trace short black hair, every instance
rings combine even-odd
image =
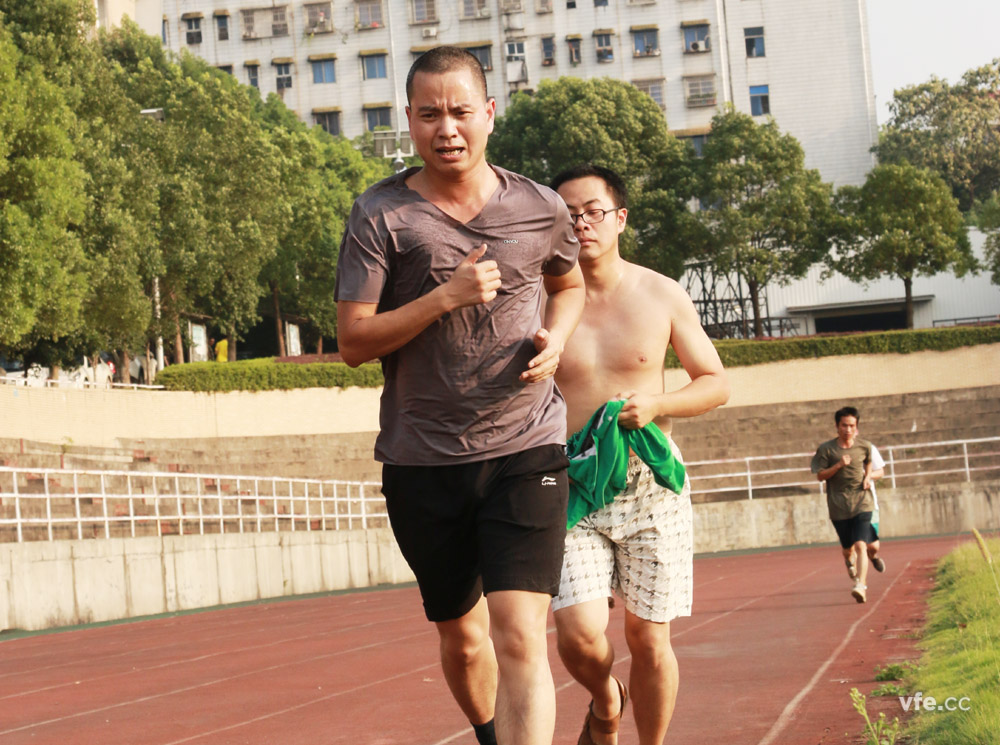
[[[852,406],[845,406],[835,412],[835,422],[838,426],[841,419],[846,416],[853,416],[858,424],[860,421],[860,415],[858,409]]]
[[[413,89],[413,79],[417,73],[422,72],[433,74],[441,74],[463,68],[468,69],[479,83],[482,89],[484,100],[488,99],[486,76],[481,63],[472,53],[465,49],[453,46],[438,46],[422,54],[412,63],[406,79],[406,87],[407,103],[411,100]]]
[[[553,190],[558,190],[559,186],[569,181],[592,176],[600,178],[606,185],[616,208],[628,208],[627,199],[627,188],[622,178],[614,171],[608,168],[590,163],[584,163],[560,172],[552,181],[550,185]]]

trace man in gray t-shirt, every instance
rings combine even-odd
[[[583,282],[576,260],[579,247],[566,206],[552,190],[485,162],[485,145],[496,115],[479,61],[465,50],[440,46],[415,60],[407,80],[409,134],[425,164],[376,184],[355,202],[341,247],[336,288],[339,351],[351,366],[379,357],[385,376],[375,457],[383,463],[383,491],[395,538],[417,579],[427,617],[438,625],[444,678],[481,743],[551,742],[554,728],[554,688],[547,661],[546,618],[551,596],[558,591],[566,518],[565,403],[552,381],[560,356],[585,304]]]

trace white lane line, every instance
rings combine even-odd
[[[98,713],[142,703],[220,684],[283,668],[324,659],[332,658],[381,646],[388,642],[378,641],[373,643],[321,655],[312,655],[307,658],[277,664],[207,681],[197,684],[132,699],[96,708],[0,731],[1,736],[70,720]],[[395,638],[393,642],[407,639],[411,639],[433,633],[433,628],[409,635]],[[417,669],[422,670],[429,666],[425,666]],[[390,680],[399,676],[385,679]]]
[[[810,692],[832,663],[840,654],[849,642],[857,627],[874,613],[889,594],[896,583],[906,572],[912,563],[912,559],[906,563],[902,572],[898,573],[879,599],[866,614],[856,620],[849,628],[842,641],[815,673],[809,681],[786,706],[770,729],[757,745],[769,745],[773,743],[792,719],[796,709],[801,702]]]
[[[165,743],[163,745],[178,745],[218,734],[287,714],[312,705],[324,702],[343,695],[359,691],[429,669],[438,667],[439,661],[375,681],[370,682],[356,687],[312,699],[308,701],[255,717],[241,722]]]
[[[134,666],[126,670],[120,670],[102,675],[68,681],[6,695],[0,696],[1,701],[64,688],[68,688],[116,677],[121,677],[182,665],[199,662],[216,657],[228,657],[242,652],[264,650],[281,645],[331,636],[393,622],[409,620],[410,616],[403,616],[398,618],[384,619],[354,626],[332,629],[328,631],[279,639],[268,643],[253,644],[233,649],[227,649],[184,658],[174,659],[163,663],[141,667]],[[133,654],[132,650],[120,654],[125,655]],[[274,632],[272,627],[269,631]]]

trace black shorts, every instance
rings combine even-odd
[[[427,619],[437,622],[457,619],[472,609],[484,592],[519,590],[557,595],[565,540],[568,491],[567,458],[562,445],[545,445],[507,456],[477,462],[442,466],[400,466],[384,464],[382,489],[393,531],[402,553],[418,580]]]
[[[849,548],[857,542],[862,541],[869,544],[879,540],[877,532],[871,523],[872,511],[858,513],[849,519],[832,521],[842,547]]]

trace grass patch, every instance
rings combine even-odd
[[[875,672],[875,681],[899,681],[911,676],[917,668],[916,664],[909,661],[899,663],[891,663],[884,666],[876,665]]]
[[[908,694],[908,688],[895,682],[888,682],[869,692],[872,697],[896,697]]]
[[[930,711],[922,708],[910,724],[906,733],[914,745],[996,745],[1000,740],[1000,586],[996,574],[1000,571],[992,557],[1000,555],[1000,538],[979,543],[971,541],[946,556],[938,566],[936,587],[931,596],[928,624],[922,645],[925,650],[919,667],[912,674],[912,690],[921,692],[924,698],[933,697],[940,708]],[[949,701],[954,711],[945,710]],[[960,710],[963,702],[967,711]]]

